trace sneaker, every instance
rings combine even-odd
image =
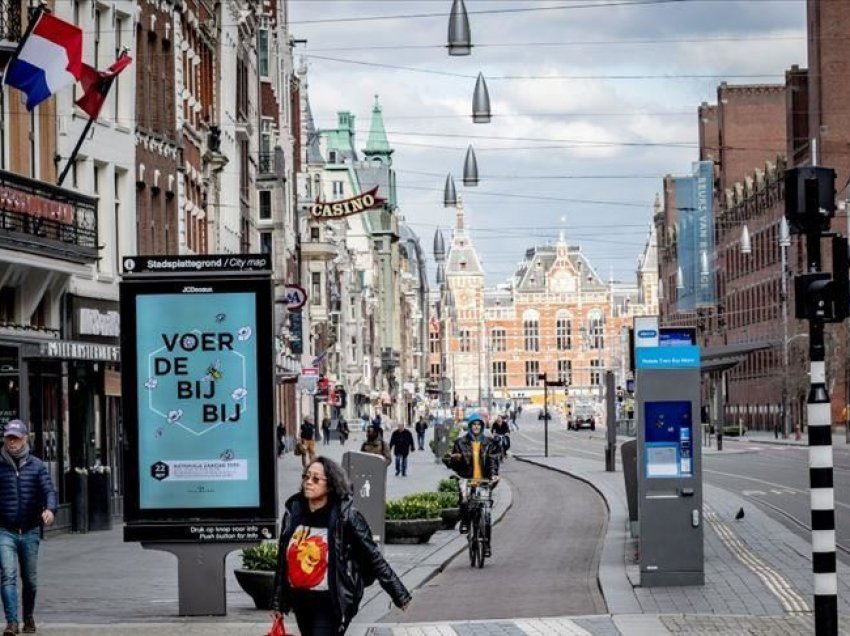
[[[22,630],[21,629],[22,633],[36,633],[37,629],[35,621],[33,617],[25,618]]]
[[[18,622],[8,622],[2,636],[17,636],[19,633]]]

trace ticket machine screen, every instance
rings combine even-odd
[[[693,476],[693,432],[691,412],[692,404],[688,401],[661,401],[645,403],[644,423],[645,429],[645,473],[647,478],[677,478]]]

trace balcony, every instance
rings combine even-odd
[[[22,4],[21,0],[0,0],[0,57],[5,65],[6,59],[6,54],[13,53],[16,49],[23,32],[22,8]]]
[[[81,264],[94,263],[98,257],[97,200],[56,186],[0,170],[0,247]]]
[[[302,259],[306,260],[323,261],[328,261],[334,259],[338,254],[338,247],[333,243],[318,241],[301,242]]]

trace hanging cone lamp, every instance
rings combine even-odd
[[[742,254],[748,255],[752,253],[751,241],[749,232],[748,227],[744,225],[741,233],[740,246],[740,250]]]
[[[491,119],[490,99],[486,83],[482,73],[479,73],[475,87],[473,99],[473,123],[489,123]]]
[[[455,207],[457,204],[457,197],[455,185],[451,174],[447,175],[444,191],[444,207]]]
[[[448,53],[452,56],[466,56],[471,54],[471,35],[468,17],[465,5],[463,0],[454,0],[451,11],[448,29]]]
[[[470,144],[467,151],[464,164],[463,182],[464,186],[477,186],[479,182],[478,169],[476,156],[473,148]]]
[[[684,276],[683,271],[681,266],[677,268],[676,279],[676,288],[679,290],[685,289]]]

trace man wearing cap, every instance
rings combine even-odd
[[[40,538],[40,524],[49,525],[53,523],[57,505],[56,495],[45,465],[41,460],[30,454],[27,425],[20,420],[16,419],[9,421],[4,430],[4,443],[0,451],[0,590],[7,623],[3,636],[13,636],[19,633],[17,588],[18,566],[21,570],[23,606],[23,633],[36,633],[34,610],[37,585],[37,561]]]

